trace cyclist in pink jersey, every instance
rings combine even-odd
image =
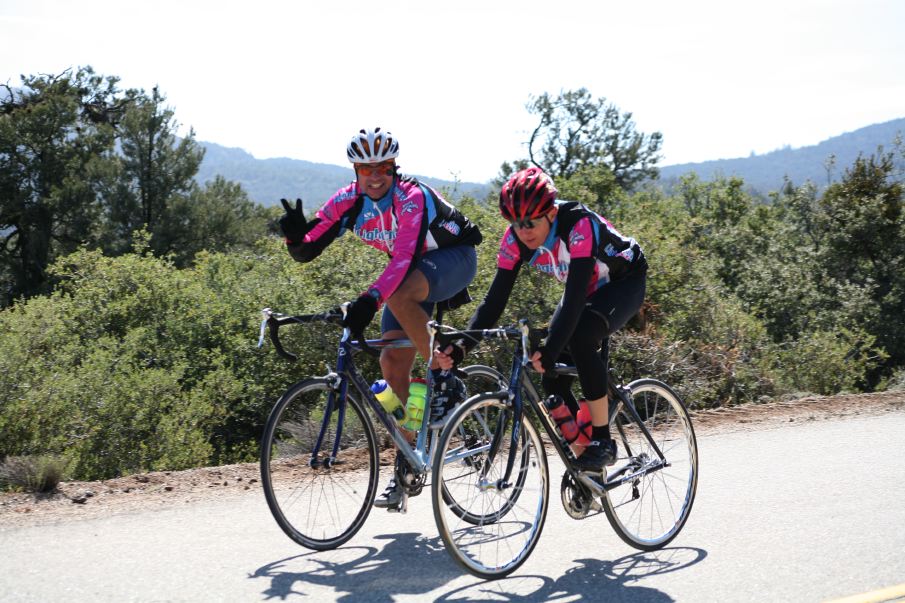
[[[532,353],[533,368],[544,374],[558,361],[573,361],[577,369],[583,394],[588,401],[592,422],[592,442],[577,460],[578,467],[590,471],[599,471],[616,460],[616,445],[609,432],[607,384],[609,335],[625,325],[639,310],[645,295],[647,263],[637,242],[620,234],[610,222],[579,203],[557,201],[557,191],[550,177],[538,168],[532,167],[514,174],[503,187],[500,196],[500,211],[510,225],[503,235],[497,261],[497,272],[485,298],[470,320],[468,329],[480,329],[492,327],[502,314],[513,288],[521,264],[528,264],[564,283],[565,291],[553,315],[546,343]],[[548,394],[562,396],[575,415],[579,405],[571,393],[571,378],[543,375],[543,385]],[[476,341],[462,341],[435,353],[441,367],[450,368],[459,362]],[[560,358],[567,351],[570,358]]]
[[[435,191],[413,178],[400,175],[396,162],[399,152],[399,141],[389,132],[379,128],[363,129],[354,135],[347,146],[347,157],[355,169],[356,180],[339,190],[319,209],[310,221],[305,218],[300,198],[293,207],[286,199],[281,199],[286,214],[279,220],[290,255],[300,262],[313,261],[335,239],[349,230],[367,244],[387,254],[389,261],[383,271],[350,306],[345,323],[355,335],[361,335],[382,305],[381,330],[383,339],[409,338],[416,348],[383,349],[380,360],[383,376],[404,403],[408,395],[409,382],[416,353],[431,359],[426,325],[436,303],[450,299],[463,290],[475,276],[477,264],[475,248],[482,240],[479,228]],[[431,358],[433,390],[430,421],[441,421],[448,410],[464,398],[466,388],[451,372],[439,368],[436,361]],[[401,497],[401,489],[394,478],[383,497],[374,502],[376,506],[395,509]],[[397,465],[403,461],[397,455]]]

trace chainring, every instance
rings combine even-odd
[[[574,480],[572,476],[566,471],[563,475],[561,483],[561,501],[567,514],[574,519],[582,519],[586,517],[591,510],[593,500],[592,495],[588,489],[583,485]]]

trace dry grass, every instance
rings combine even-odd
[[[8,456],[0,466],[0,486],[11,489],[29,492],[47,493],[55,490],[64,475],[65,463],[58,457],[42,455],[34,455],[32,456]]]

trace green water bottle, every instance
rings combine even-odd
[[[426,401],[427,388],[426,383],[423,379],[413,379],[410,383],[408,400],[406,406],[406,420],[403,426],[407,429],[413,431],[418,431],[421,427]]]
[[[401,401],[386,381],[380,378],[371,386],[371,390],[384,409],[393,416],[397,423],[401,425],[404,423],[406,417],[405,410]]]

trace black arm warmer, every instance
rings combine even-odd
[[[502,315],[514,286],[521,264],[519,262],[513,270],[498,268],[490,287],[484,299],[475,311],[468,324],[468,329],[483,329],[493,327]],[[466,352],[477,346],[478,340],[470,340],[465,342]]]
[[[338,220],[331,228],[315,241],[309,243],[299,242],[287,242],[287,248],[290,254],[296,261],[303,262],[310,262],[319,256],[323,251],[338,235],[341,225]],[[308,223],[311,230],[320,222],[320,218],[316,218]]]
[[[544,347],[547,357],[554,362],[559,357],[573,333],[577,325],[586,302],[587,288],[591,278],[596,260],[592,258],[579,258],[571,261],[569,265],[569,271],[561,304],[557,308],[552,318],[548,337]]]

